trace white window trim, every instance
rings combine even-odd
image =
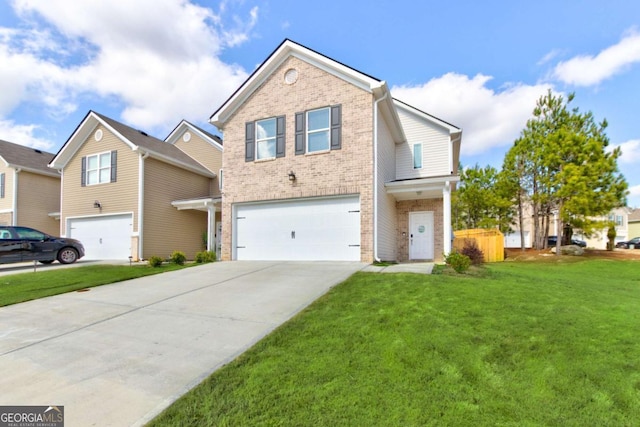
[[[277,147],[276,148],[277,130],[277,118],[273,117],[273,118],[262,119],[255,122],[255,161],[275,159]],[[268,121],[273,121],[275,125],[274,128],[275,131],[272,137],[262,138],[258,137],[259,122],[266,122]],[[272,140],[274,145],[274,151],[273,156],[263,157],[259,157],[259,147],[260,143],[268,142],[268,141]]]
[[[330,151],[331,147],[331,107],[324,107],[316,109],[312,110],[305,111],[306,118],[305,116],[305,132],[306,154],[312,154],[321,153]],[[327,109],[328,113],[328,119],[326,128],[315,129],[310,131],[309,128],[309,114]],[[317,133],[322,133],[326,132],[328,136],[327,141],[327,147],[322,149],[316,150],[310,150],[309,145],[309,135]]]
[[[112,164],[111,155],[112,157],[112,151],[106,151],[86,156],[86,163],[85,180],[86,186],[89,186],[103,184],[111,182]],[[105,154],[109,154],[109,158],[108,167],[100,167],[100,157]],[[107,181],[100,181],[101,176],[100,171],[104,169],[108,169],[109,173]],[[97,169],[90,169],[89,166],[90,163],[89,158],[97,157]],[[91,183],[89,179],[90,171],[97,171],[97,182]]]
[[[423,149],[423,144],[421,143],[414,143],[412,147],[412,159],[413,169],[415,170],[422,169],[423,167],[423,152],[422,147]],[[419,166],[416,166],[416,147],[419,146],[420,148],[420,155],[419,159],[420,161]]]

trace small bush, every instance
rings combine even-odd
[[[157,256],[151,256],[148,261],[148,264],[152,267],[157,267],[161,266],[164,261],[161,257]]]
[[[463,248],[460,253],[467,256],[470,260],[472,265],[478,265],[484,263],[484,255],[482,250],[478,248],[475,240],[468,239],[470,240],[466,240],[465,244]]]
[[[174,251],[171,255],[170,259],[172,260],[170,261],[178,265],[182,265],[184,264],[186,260],[186,256],[184,252],[180,251]]]
[[[198,263],[208,263],[216,261],[216,253],[212,251],[204,251],[196,253],[195,258],[195,262]]]
[[[448,254],[445,258],[445,263],[450,266],[458,273],[462,273],[466,271],[470,267],[471,261],[469,257],[456,251],[452,251],[452,252]]]

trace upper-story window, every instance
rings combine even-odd
[[[306,119],[307,126],[306,133],[307,136],[306,141],[307,151],[308,153],[320,151],[326,151],[330,149],[330,108],[323,108],[316,110],[308,111]]]
[[[117,151],[110,151],[83,157],[82,162],[81,184],[82,186],[99,184],[112,182],[116,182]]]
[[[276,118],[261,120],[256,122],[256,159],[275,158],[276,146]]]
[[[295,155],[341,149],[341,105],[334,105],[295,114]]]
[[[422,143],[418,143],[413,145],[413,165],[414,169],[421,169],[422,167]]]
[[[268,159],[285,156],[285,116],[265,119],[245,123],[245,161],[250,161]]]

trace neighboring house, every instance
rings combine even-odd
[[[182,251],[191,259],[204,248],[204,241],[211,247],[214,237],[215,217],[220,205],[219,192],[215,180],[217,173],[207,167],[216,164],[207,160],[200,163],[186,153],[193,149],[200,159],[221,157],[221,148],[218,141],[187,122],[182,122],[169,136],[169,142],[160,140],[95,112],[90,111],[50,163],[50,167],[59,170],[62,176],[62,188],[60,218],[60,235],[79,239],[85,246],[87,259],[147,259],[154,255],[168,258],[174,250]]]
[[[459,178],[457,172],[461,135],[461,129],[393,98],[386,83],[286,39],[211,117],[210,122],[224,133],[223,172],[222,231],[222,260],[351,260],[369,262],[376,260],[438,260],[451,249],[451,221],[450,192]]]
[[[640,237],[640,209],[633,209],[630,213],[627,218],[628,224],[628,234],[629,240],[635,237]]]
[[[60,174],[46,167],[55,154],[1,140],[0,141],[0,203],[0,225],[15,225],[32,227],[49,234],[55,235],[59,234],[60,186]]]
[[[622,207],[611,210],[608,215],[596,218],[598,221],[609,222],[615,224],[616,234],[615,243],[628,240],[634,236],[629,235],[629,230],[628,219],[631,209],[627,207]],[[597,230],[589,237],[586,236],[578,230],[574,233],[574,237],[586,241],[588,248],[599,249],[607,249],[608,236],[607,238],[608,227],[604,227],[604,228]]]

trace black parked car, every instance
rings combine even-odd
[[[557,238],[557,236],[548,236],[548,238],[547,247],[551,248],[556,246]],[[585,247],[587,246],[586,242],[582,240],[574,239],[572,237],[571,243],[572,245],[576,245],[584,248]]]
[[[627,241],[624,241],[616,243],[616,248],[618,248],[629,249],[631,245],[634,245],[635,250],[636,249],[640,249],[640,237],[635,237]]]
[[[63,264],[67,264],[74,263],[85,255],[84,248],[81,242],[76,239],[55,237],[31,228],[18,226],[0,226],[0,264],[30,261],[38,261],[45,264],[49,264],[56,260]]]

